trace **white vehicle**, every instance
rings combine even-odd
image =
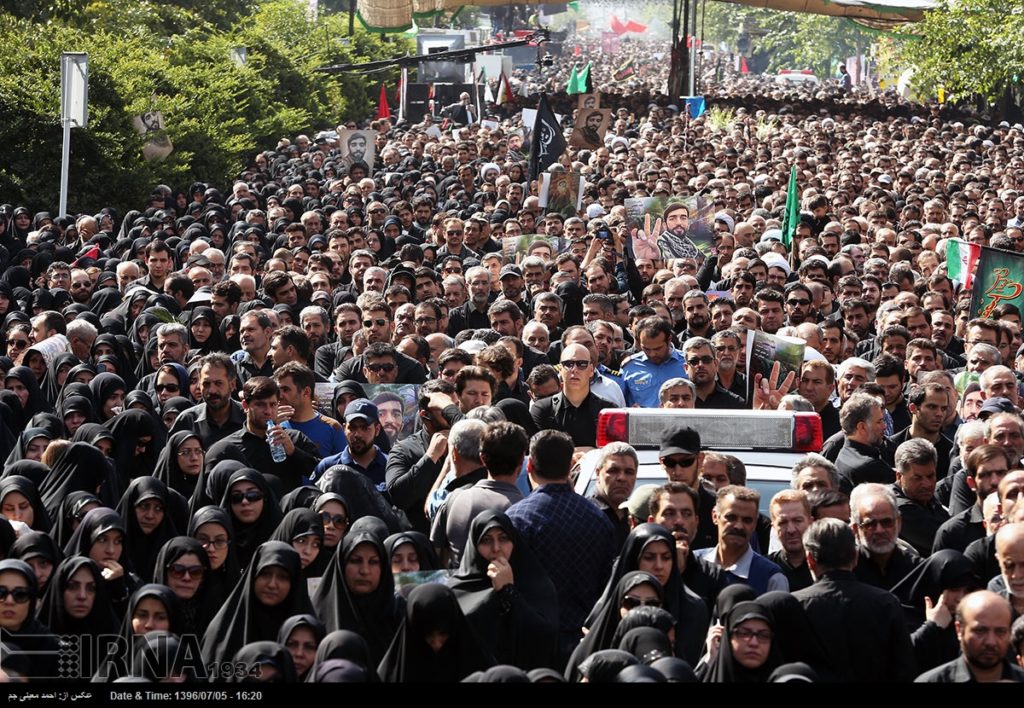
[[[776,81],[783,84],[788,83],[807,85],[815,85],[819,83],[819,79],[815,76],[811,70],[807,69],[803,70],[781,70],[776,76]]]
[[[650,409],[644,408],[626,408],[601,410],[598,422],[597,447],[618,441],[626,442],[637,450],[639,461],[637,485],[665,483],[667,478],[659,462],[659,446],[664,430],[686,426],[699,432],[702,450],[711,450],[733,455],[742,461],[747,470],[747,485],[761,493],[761,511],[767,515],[770,498],[777,492],[790,487],[792,466],[807,452],[820,452],[823,442],[820,416],[816,413],[784,411]],[[585,495],[593,494],[596,483],[594,469],[581,469],[575,483],[576,492]]]

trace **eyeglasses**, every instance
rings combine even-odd
[[[325,526],[330,525],[334,526],[336,528],[344,528],[347,524],[347,517],[341,514],[333,515],[327,512],[321,512],[321,517]]]
[[[889,530],[895,528],[896,521],[894,517],[884,517],[880,519],[866,519],[862,520],[857,524],[859,527],[869,531],[874,529],[880,526],[883,529]]]
[[[696,461],[696,456],[691,457],[682,457],[662,458],[661,462],[664,467],[668,469],[679,467],[680,468],[684,468],[692,466]]]
[[[200,448],[195,448],[193,449],[181,449],[176,453],[180,457],[190,457],[197,456],[201,457],[206,453]]]
[[[373,319],[363,320],[362,324],[364,328],[369,328],[375,325],[378,327],[382,327],[389,323],[387,319],[381,318]]]
[[[741,627],[736,629],[732,633],[733,637],[742,641],[748,642],[756,638],[761,643],[771,642],[774,634],[769,630],[753,630]]]
[[[447,230],[445,235],[463,235],[465,231],[461,230]]]
[[[686,360],[686,365],[694,367],[698,365],[703,365],[707,366],[712,364],[715,360],[715,357],[708,355],[704,355],[699,357],[691,357]]]
[[[154,388],[158,394],[165,391],[172,393],[177,393],[180,389],[179,385],[175,383],[171,383],[167,384],[156,384]]]
[[[661,601],[656,598],[640,598],[627,595],[622,600],[621,606],[629,610],[642,606],[661,607]]]
[[[373,373],[389,373],[396,369],[396,364],[386,363],[388,364],[367,364],[366,367],[367,370]]]
[[[7,345],[11,348],[20,349],[27,347],[29,343],[28,340],[15,339],[9,341]]]
[[[186,566],[182,564],[176,563],[168,566],[168,570],[171,576],[176,579],[182,579],[187,576],[191,578],[201,579],[205,573],[205,569],[202,565],[190,566]]]
[[[29,602],[32,597],[31,591],[26,587],[18,587],[11,589],[4,586],[0,586],[0,602],[6,601],[7,597],[11,596],[16,604],[23,604]]]
[[[381,214],[386,213],[386,209],[381,208],[378,208],[374,209],[370,209],[367,213],[374,214]]]
[[[72,285],[72,289],[85,289],[89,286],[88,285],[87,283],[73,283]]]
[[[198,536],[196,539],[204,549],[212,546],[214,549],[221,550],[227,547],[229,543],[228,538],[220,538],[212,539],[202,536]]]
[[[785,303],[790,306],[807,306],[811,304],[811,301],[807,299],[790,299]]]
[[[264,496],[263,492],[258,490],[250,490],[243,492],[237,491],[231,493],[229,499],[231,504],[241,504],[244,500],[253,503],[263,500]]]
[[[561,362],[561,366],[566,369],[572,369],[585,370],[591,365],[591,360],[566,360]]]

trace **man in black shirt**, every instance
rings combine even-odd
[[[614,442],[602,447],[597,458],[595,472],[597,483],[595,493],[589,498],[609,519],[615,528],[615,543],[620,549],[623,545],[630,531],[629,516],[626,510],[621,508],[622,504],[628,500],[635,486],[638,467],[638,458],[635,450],[628,443]]]
[[[813,582],[806,560],[806,554],[803,544],[803,535],[812,521],[810,504],[806,493],[798,490],[783,490],[772,498],[769,508],[773,528],[782,546],[780,550],[768,555],[768,559],[777,564],[783,571],[789,581],[790,591],[794,592],[810,586]]]
[[[743,399],[727,390],[718,381],[718,367],[717,354],[710,341],[702,337],[690,337],[683,345],[683,353],[687,375],[695,385],[697,396],[695,403],[695,408],[724,409],[740,409],[746,407]]]
[[[923,561],[912,548],[900,546],[898,539],[901,529],[901,522],[897,499],[889,485],[866,483],[856,487],[850,499],[851,525],[858,538],[858,560],[854,572],[859,580],[884,590],[889,590]]]
[[[561,369],[562,387],[559,393],[535,402],[530,412],[539,430],[551,429],[560,430],[570,435],[576,447],[596,447],[596,431],[599,412],[607,408],[613,408],[614,404],[595,395],[589,387],[595,364],[590,351],[581,344],[570,344],[564,348],[561,354]]]
[[[936,474],[936,449],[928,440],[913,438],[901,444],[895,454],[897,480],[893,487],[901,518],[900,538],[910,544],[919,555],[926,557],[930,554],[937,530],[950,516],[935,498]]]
[[[971,543],[986,537],[982,514],[984,499],[991,493],[995,493],[1000,481],[1004,478],[1009,470],[1009,458],[1005,449],[996,445],[985,444],[976,448],[966,457],[965,466],[967,485],[976,492],[977,502],[966,510],[953,516],[938,529],[933,543],[932,552],[945,549],[951,549],[964,552]]]
[[[199,436],[206,450],[210,450],[213,445],[243,427],[246,419],[241,405],[232,398],[237,383],[236,368],[230,357],[223,353],[215,352],[202,357],[200,368],[200,384],[203,402],[184,411],[177,417],[170,432],[191,431]]]

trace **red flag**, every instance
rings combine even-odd
[[[612,15],[611,20],[610,27],[612,32],[619,35],[623,34],[628,31],[626,26],[614,15]]]
[[[377,111],[377,119],[390,118],[391,114],[387,99],[386,86],[382,82],[381,86]]]
[[[745,74],[749,73],[749,71],[745,57],[740,56],[740,73]]]
[[[578,44],[574,49],[574,56],[581,56],[582,52],[582,47]]]
[[[93,259],[97,259],[100,254],[100,249],[98,245],[94,245],[85,253],[77,259],[70,265],[77,266],[80,259],[86,258]]]
[[[647,27],[648,26],[629,20],[625,26],[625,31],[628,32],[642,33],[646,31]]]

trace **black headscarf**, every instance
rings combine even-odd
[[[348,630],[336,630],[327,634],[320,642],[313,665],[310,670],[307,681],[312,682],[317,667],[329,661],[336,660],[346,660],[366,670],[370,681],[377,681],[375,665],[372,661],[367,643],[359,634]]]
[[[313,599],[317,613],[329,631],[344,629],[354,631],[365,639],[370,649],[373,668],[383,657],[401,621],[404,609],[404,601],[395,596],[394,583],[389,560],[381,540],[372,534],[349,533],[344,538],[326,571]],[[381,560],[380,582],[378,588],[371,593],[359,595],[351,592],[345,581],[344,570],[349,558],[357,547],[366,543],[375,549]]]
[[[118,621],[106,591],[106,584],[103,580],[100,567],[91,559],[80,556],[72,556],[62,561],[53,574],[46,590],[43,595],[38,615],[39,620],[48,626],[55,634],[100,636],[114,634],[118,628]],[[63,592],[68,588],[73,575],[84,568],[90,572],[95,586],[95,593],[92,608],[84,618],[77,619],[68,614]],[[92,666],[87,667],[90,676],[95,670],[97,662],[94,658]],[[92,657],[95,652],[82,652]]]
[[[243,683],[255,681],[260,671],[260,667],[269,666],[276,669],[276,676],[268,683],[294,683],[298,680],[291,655],[284,646],[274,641],[255,641],[247,644],[239,649],[231,659],[232,663],[237,666],[246,667],[246,676],[241,676],[234,674],[226,679],[228,683]]]
[[[56,401],[57,406],[65,398],[72,395],[79,395],[87,397],[93,402],[93,406],[98,418],[100,405],[97,404],[92,388],[90,387],[91,379],[88,384],[77,379],[83,374],[87,374],[94,378],[97,374],[95,367],[91,364],[77,364],[69,371],[64,383],[61,388]]]
[[[413,546],[419,559],[420,571],[440,570],[440,564],[434,549],[427,536],[421,532],[409,530],[388,536],[384,542],[387,558],[389,563],[397,548],[408,543]]]
[[[40,486],[40,494],[44,505],[53,518],[61,519],[60,510],[65,498],[72,493],[80,491],[99,496],[104,504],[108,503],[106,491],[112,492],[116,489],[113,469],[105,455],[90,442],[72,442],[55,461],[48,475]]]
[[[374,516],[384,521],[388,529],[388,535],[402,531],[401,524],[391,506],[376,488],[374,484],[365,474],[345,465],[335,465],[326,470],[316,482],[317,486],[325,492],[340,494],[347,502],[350,524],[365,516]]]
[[[136,409],[127,409],[104,424],[115,437],[114,461],[116,470],[123,480],[127,480],[144,475],[152,475],[155,467],[159,451],[166,442],[167,428],[148,411]],[[141,437],[152,437],[151,441],[142,455],[136,456],[134,451]]]
[[[28,390],[29,396],[23,407],[25,417],[30,418],[39,412],[50,413],[54,412],[54,407],[45,397],[33,372],[28,366],[14,366],[5,376],[5,382],[10,379],[16,379]]]
[[[135,572],[143,582],[153,581],[157,554],[166,542],[178,535],[171,513],[171,500],[166,484],[153,477],[139,477],[133,480],[119,502],[116,510],[124,521],[126,527],[125,552],[130,559]],[[148,533],[144,532],[138,522],[135,507],[141,502],[148,499],[156,500],[163,506],[164,512],[163,517],[158,526]]]
[[[286,494],[281,498],[280,503],[282,513],[286,514],[291,511],[300,508],[312,508],[317,499],[323,492],[317,487],[310,485],[304,485],[296,488]]]
[[[100,536],[111,530],[117,530],[124,534],[125,528],[124,520],[113,509],[102,507],[89,510],[63,550],[65,556],[79,555],[89,557],[91,549]],[[123,569],[123,576],[107,582],[107,590],[116,610],[124,610],[129,596],[138,584],[128,554],[123,551],[117,561]]]
[[[276,638],[278,630],[287,618],[299,614],[309,614],[313,612],[301,573],[299,555],[289,546],[281,542],[270,541],[259,546],[250,563],[228,598],[209,625],[203,639],[203,655],[208,663],[221,663],[230,659],[243,645],[256,641],[271,641]],[[274,566],[283,568],[291,580],[289,592],[282,602],[272,608],[264,605],[255,597],[254,584],[259,572]]]
[[[416,587],[409,597],[404,620],[378,670],[381,680],[390,683],[450,683],[457,682],[474,672],[485,670],[495,664],[494,660],[485,647],[481,645],[463,614],[451,589],[439,584],[430,583]],[[425,638],[434,631],[444,631],[448,638],[439,651],[433,651]]]
[[[740,583],[736,583],[723,588],[716,599],[715,610],[713,616],[714,621],[720,623],[724,623],[724,618],[735,605],[741,602],[754,601],[757,597],[757,592],[748,585]]]
[[[56,638],[49,629],[36,618],[36,610],[39,599],[38,585],[32,567],[23,561],[9,558],[0,562],[0,572],[15,572],[23,576],[26,581],[31,596],[26,620],[17,628],[0,628],[0,641],[5,646],[15,646],[27,655],[30,665],[29,676],[58,676],[58,660],[59,646]]]
[[[744,622],[753,619],[758,619],[766,622],[770,630],[775,630],[776,624],[771,612],[756,601],[744,601],[734,605],[724,617],[724,630],[715,662],[709,664],[703,681],[707,683],[765,683],[772,672],[781,662],[774,637],[766,661],[760,667],[753,669],[742,666],[734,657],[731,646],[732,633]]]
[[[84,396],[71,395],[64,398],[57,407],[57,415],[64,423],[63,438],[70,439],[73,433],[68,426],[67,421],[67,417],[71,414],[76,412],[81,414],[85,418],[85,422],[96,422],[97,418],[92,400]]]
[[[190,514],[202,507],[212,505],[219,505],[224,494],[230,475],[239,470],[247,469],[245,463],[235,460],[222,460],[210,468],[208,463],[204,461],[204,466],[197,481],[195,490],[190,500],[189,506]]]
[[[709,625],[708,613],[704,601],[689,593],[683,582],[677,563],[674,537],[664,526],[652,523],[643,523],[631,530],[613,567],[611,576],[600,599],[588,619],[588,624],[595,619],[597,610],[607,598],[619,580],[626,572],[638,570],[641,556],[649,544],[662,541],[669,550],[672,565],[667,582],[664,587],[664,606],[677,620],[676,639],[676,655],[693,664],[699,660]]]
[[[28,427],[20,433],[14,446],[5,461],[5,468],[19,461],[27,459],[26,456],[30,442],[37,438],[44,438],[48,441],[52,441],[53,437],[46,429],[38,427]]]
[[[265,477],[254,468],[243,468],[232,473],[229,477],[219,504],[231,517],[235,534],[233,543],[240,565],[245,568],[258,546],[269,540],[282,517],[278,503]],[[260,515],[253,523],[243,523],[232,512],[230,497],[234,485],[243,481],[251,482],[264,494],[263,507]]]
[[[216,569],[211,568],[204,580],[204,585],[207,600],[214,610],[220,607],[239,579],[241,573],[233,543],[234,535],[232,522],[229,514],[221,508],[216,506],[206,506],[197,510],[190,519],[187,532],[189,536],[195,538],[199,528],[208,523],[218,524],[224,528],[229,540],[226,557],[222,565]]]
[[[7,495],[13,492],[21,493],[27,500],[33,509],[33,523],[29,525],[33,530],[48,533],[51,527],[51,520],[36,488],[35,484],[27,478],[15,475],[0,479],[0,505]]]
[[[303,614],[288,618],[281,626],[278,632],[277,640],[278,644],[287,647],[287,643],[292,633],[300,627],[306,627],[313,633],[317,646],[317,651],[326,634],[326,629],[322,622],[312,614]],[[297,674],[297,681],[306,681],[315,663],[315,659],[305,673]]]
[[[661,658],[675,656],[671,644],[666,633],[652,627],[638,627],[631,630],[625,634],[618,645],[619,649],[630,652],[642,663],[648,665]]]
[[[683,660],[676,657],[666,657],[657,660],[650,664],[651,667],[658,671],[664,676],[667,683],[697,683],[698,680],[691,666]]]
[[[62,500],[54,523],[50,533],[59,548],[63,549],[73,534],[75,521],[80,521],[84,515],[81,509],[90,504],[103,505],[100,499],[94,494],[84,491],[73,491]]]
[[[466,618],[488,651],[501,664],[511,664],[526,669],[554,666],[558,639],[558,597],[554,586],[545,570],[519,536],[508,517],[502,512],[490,510],[482,512],[471,522],[460,566],[450,585]],[[499,528],[513,541],[513,551],[508,559],[513,573],[513,582],[496,592],[487,573],[489,563],[479,552],[478,545],[489,530]]]
[[[310,509],[301,508],[287,512],[271,536],[269,540],[280,541],[292,545],[295,540],[303,536],[314,536],[320,540],[321,553],[323,551],[322,545],[324,534],[324,528],[321,516]],[[307,571],[315,565],[315,557],[310,565],[303,569],[303,577],[319,577],[315,575],[309,575]]]
[[[225,346],[221,332],[217,325],[217,318],[212,308],[205,306],[198,306],[193,309],[189,317],[187,326],[190,345],[190,352],[198,352],[201,356],[211,352],[225,352]],[[193,323],[199,320],[205,320],[210,324],[211,332],[206,341],[202,344],[196,340],[191,328]]]
[[[54,569],[64,558],[64,554],[48,534],[38,531],[32,531],[21,536],[12,544],[8,552],[8,557],[28,562],[31,558],[41,558],[49,561]],[[46,590],[52,577],[52,572],[50,577],[46,583],[38,582],[40,594]]]
[[[118,375],[111,373],[104,372],[98,374],[88,383],[94,401],[99,422],[104,423],[108,420],[104,411],[105,402],[119,389],[126,395],[129,390],[124,380]]]
[[[676,625],[676,620],[668,611],[662,608],[649,606],[640,606],[629,610],[619,623],[612,641],[613,646],[618,646],[626,634],[636,628],[647,627],[656,629],[667,635]]]
[[[210,570],[209,557],[202,545],[194,538],[186,536],[178,536],[167,541],[157,554],[154,571],[154,583],[168,585],[169,567],[188,554],[195,554],[204,568],[203,578],[192,598],[178,598],[183,613],[184,631],[190,634],[200,634],[218,607],[207,601],[207,581]]]
[[[62,367],[67,367],[69,372],[75,366],[82,363],[75,355],[69,352],[60,352],[48,362],[46,371],[41,385],[44,397],[52,406],[56,406],[58,396],[63,384],[58,380],[59,372]]]
[[[169,437],[166,445],[160,450],[153,476],[160,480],[170,488],[176,490],[188,499],[192,497],[201,473],[196,475],[187,475],[180,469],[178,452],[181,446],[190,439],[196,439],[203,448],[201,437],[191,431],[178,431]]]
[[[631,653],[617,649],[606,649],[594,653],[589,656],[580,664],[578,671],[580,678],[585,677],[589,683],[612,683],[623,669],[632,666],[638,665],[639,661]]]
[[[650,585],[664,602],[663,587],[653,575],[642,571],[631,571],[622,575],[609,596],[598,601],[598,608],[590,630],[575,649],[566,667],[566,679],[570,682],[577,682],[579,678],[579,666],[586,657],[603,649],[613,648],[614,636],[621,619],[620,610],[623,599],[630,589],[642,584]]]
[[[10,548],[16,540],[16,533],[8,520],[4,518],[0,517],[0,560],[7,557]]]
[[[136,635],[132,624],[133,616],[139,604],[147,598],[155,599],[163,605],[169,619],[169,632],[176,635],[182,635],[184,624],[179,602],[171,589],[164,585],[149,583],[141,586],[133,592],[124,607],[124,612],[119,631],[120,645],[113,646],[93,677],[93,682],[111,681],[129,675],[131,668],[128,664],[128,658],[144,640],[144,635]]]

